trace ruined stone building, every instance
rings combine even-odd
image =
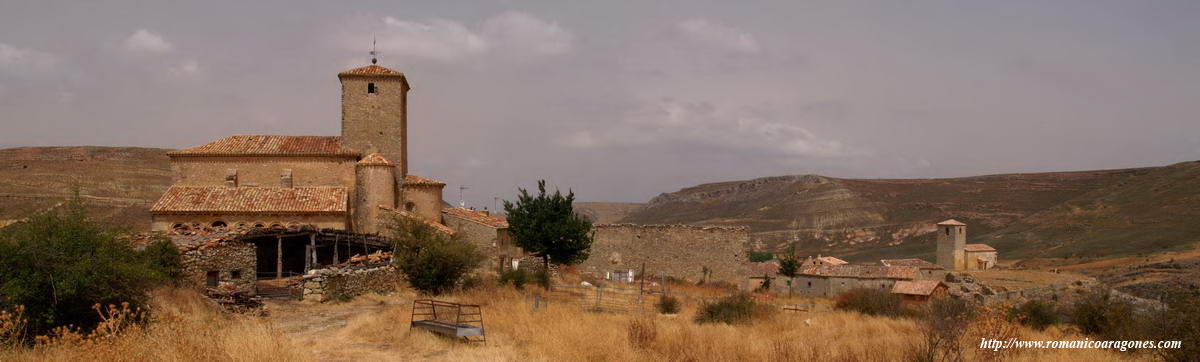
[[[945,269],[938,265],[921,259],[909,258],[911,259],[881,259],[879,264],[886,266],[908,266],[918,268],[919,274],[919,279],[932,280],[943,280],[947,272]]]
[[[366,233],[380,232],[381,207],[402,209],[432,222],[441,223],[443,183],[408,173],[407,130],[407,94],[411,87],[403,73],[372,64],[339,73],[342,115],[341,136],[234,135],[195,147],[169,152],[174,183],[151,209],[153,230],[205,227],[222,228],[280,227],[304,225]]]
[[[937,248],[936,252],[937,264],[947,270],[983,270],[992,268],[997,262],[997,250],[985,244],[966,244],[966,224],[956,220],[950,219],[937,224]]]

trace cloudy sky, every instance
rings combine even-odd
[[[1200,160],[1200,1],[914,1],[742,2],[720,1],[541,2],[261,1],[0,1],[0,146],[87,145],[189,147],[232,134],[336,135],[340,130],[338,71],[368,63],[372,35],[378,38],[382,65],[405,72],[414,88],[410,95],[410,167],[414,173],[447,181],[446,200],[457,202],[459,186],[466,186],[467,203],[482,208],[541,177],[590,201],[644,201],[657,194],[701,183],[787,174],[818,174],[841,177],[927,177],[1144,166]]]

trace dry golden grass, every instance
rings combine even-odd
[[[904,360],[921,338],[920,324],[915,320],[873,317],[822,308],[810,313],[778,312],[766,319],[743,325],[697,324],[692,320],[698,304],[685,300],[682,312],[674,316],[656,315],[650,307],[645,314],[613,314],[586,312],[577,306],[551,301],[549,306],[533,311],[530,297],[535,291],[521,292],[506,287],[462,292],[442,299],[483,305],[487,334],[487,345],[459,343],[408,327],[414,293],[404,292],[386,296],[368,295],[346,303],[318,305],[291,302],[273,303],[270,317],[258,318],[223,315],[194,291],[164,290],[155,295],[155,322],[143,330],[135,329],[104,343],[60,344],[0,353],[0,361],[129,360],[176,361],[339,360],[565,361],[791,361],[798,360],[865,361]],[[1039,332],[1017,326],[997,317],[975,323],[961,341],[969,360],[1036,360],[1089,361],[1145,358],[1149,355],[1096,350],[1010,350],[999,353],[977,349],[981,337],[1015,337],[1030,340],[1066,340],[1083,338],[1075,333],[1054,328]],[[804,298],[781,298],[780,303],[804,302]],[[705,293],[702,287],[689,287],[688,292]]]
[[[154,292],[151,317],[153,321],[144,327],[125,328],[119,335],[81,339],[77,336],[54,339],[48,343],[29,348],[0,351],[0,360],[7,361],[265,361],[303,361],[312,360],[311,356],[298,351],[297,345],[265,321],[241,316],[224,314],[213,304],[197,292],[184,289],[165,289]]]

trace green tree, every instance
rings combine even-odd
[[[789,297],[792,293],[793,279],[799,275],[800,267],[801,263],[795,254],[790,254],[779,259],[780,266],[778,274],[787,278],[786,283],[788,287]]]
[[[414,289],[430,295],[440,295],[462,285],[473,270],[480,266],[485,258],[473,244],[464,241],[456,234],[451,235],[438,230],[426,223],[414,218],[396,215],[386,226],[393,236],[394,249],[393,262],[398,270]]]
[[[152,265],[146,253],[136,251],[127,238],[120,237],[119,231],[88,218],[84,204],[76,198],[59,207],[32,215],[25,220],[0,229],[0,309],[13,309],[24,305],[30,336],[46,334],[55,327],[69,325],[89,329],[98,323],[97,315],[91,306],[128,302],[133,308],[144,307],[149,289],[169,279],[168,274],[179,273],[170,266]]]
[[[549,270],[550,264],[561,265],[577,264],[587,259],[592,241],[591,229],[592,223],[582,216],[576,213],[573,208],[574,194],[570,191],[564,196],[557,190],[552,194],[547,194],[544,180],[538,180],[538,192],[536,196],[530,195],[526,189],[520,189],[517,202],[504,201],[504,208],[508,216],[509,229],[515,240],[515,244],[527,252],[543,260],[544,272]]]
[[[766,262],[774,259],[774,254],[769,252],[753,252],[749,254],[749,261],[756,263]]]

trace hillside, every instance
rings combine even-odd
[[[149,206],[169,186],[171,178],[169,164],[165,149],[122,147],[22,147],[16,148],[0,149],[0,224],[25,217],[30,213],[54,206],[72,195],[77,189],[97,216],[111,220],[115,223],[139,230],[149,227]]]
[[[576,202],[573,204],[575,211],[589,218],[595,223],[604,224],[619,222],[630,214],[645,206],[644,203],[597,202],[596,202]]]
[[[758,248],[776,251],[793,244],[801,254],[832,254],[863,261],[887,257],[922,257],[933,260],[933,223],[950,217],[969,223],[969,241],[991,244],[1007,257],[1074,257],[1128,254],[1182,247],[1200,240],[1200,223],[1194,223],[1200,211],[1200,163],[1193,162],[1161,167],[1113,170],[994,175],[943,179],[843,179],[811,175],[784,176],[701,185],[659,195],[645,207],[627,216],[623,222],[740,225],[750,226]]]

